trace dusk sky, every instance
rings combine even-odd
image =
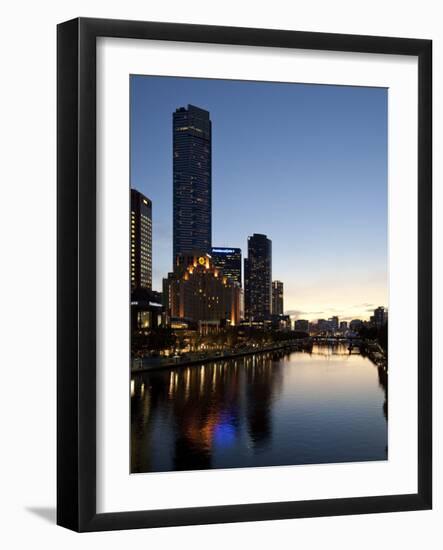
[[[387,89],[354,87],[162,77],[131,76],[131,185],[150,198],[153,205],[153,289],[162,290],[162,280],[172,268],[172,114],[177,108],[191,104],[209,110],[212,123],[212,246],[240,247],[244,258],[247,253],[247,237],[255,233],[264,233],[273,241],[272,279],[284,281],[284,310],[295,318],[316,319],[339,315],[341,319],[368,318],[378,305],[388,306],[387,263]]]

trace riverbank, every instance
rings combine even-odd
[[[374,341],[367,340],[360,343],[360,350],[362,354],[367,356],[374,364],[387,370],[387,355],[385,350],[381,346],[378,342]]]
[[[131,374],[142,372],[180,367],[186,367],[204,364],[209,362],[240,358],[251,355],[258,354],[271,353],[281,351],[301,351],[310,349],[312,344],[305,341],[293,341],[271,346],[267,346],[260,348],[248,348],[244,350],[239,350],[232,352],[223,352],[206,356],[199,356],[197,357],[187,356],[178,360],[169,359],[165,361],[161,358],[136,358],[131,360]],[[161,359],[159,361],[154,359]]]

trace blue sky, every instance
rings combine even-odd
[[[172,248],[172,113],[178,107],[194,104],[210,111],[213,131],[213,210],[213,246],[241,247],[244,256],[247,250],[247,237],[255,233],[266,233],[273,243],[273,279],[283,280],[285,287],[285,309],[295,317],[313,319],[337,314],[344,318],[368,317],[374,306],[387,305],[387,89],[374,88],[142,76],[131,76],[131,184],[153,200],[153,288],[161,291],[161,279],[171,270]]]

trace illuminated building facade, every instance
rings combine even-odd
[[[240,320],[240,305],[241,289],[237,283],[229,280],[214,264],[210,255],[199,251],[177,255],[174,272],[170,274],[164,285],[164,291],[168,298],[168,314],[170,318],[183,319],[198,323],[201,327],[212,323],[216,327],[224,325],[237,325]]]
[[[245,259],[244,268],[245,292],[244,309],[245,307],[245,318],[250,321],[262,321],[270,317],[272,305],[272,242],[266,235],[260,234],[254,234],[248,238],[248,258]]]
[[[232,281],[237,282],[241,287],[242,281],[242,257],[240,248],[213,247],[210,254],[215,267],[221,270],[225,276]]]
[[[173,264],[177,255],[181,254],[190,250],[199,250],[206,253],[210,251],[211,247],[212,221],[211,217],[212,197],[212,183],[211,122],[208,112],[192,105],[177,109],[173,114]]]
[[[159,328],[163,322],[163,310],[161,293],[141,288],[131,291],[131,326],[132,334],[137,334],[149,332],[151,330]]]
[[[140,288],[150,290],[152,287],[152,204],[150,200],[137,190],[131,188],[131,216],[130,239],[131,245],[130,258],[131,290]]]
[[[279,281],[272,281],[272,313],[275,315],[283,315],[284,311],[283,292],[283,282]]]

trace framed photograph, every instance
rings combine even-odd
[[[58,25],[58,524],[77,531],[90,531],[430,509],[432,505],[431,135],[432,45],[430,40],[80,18]]]

